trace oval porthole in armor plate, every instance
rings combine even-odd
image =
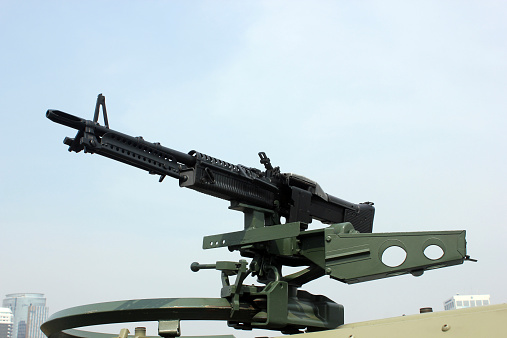
[[[423,252],[426,257],[427,258],[431,260],[437,260],[443,257],[444,253],[444,251],[440,246],[433,244],[426,247]]]
[[[382,254],[381,259],[382,263],[387,266],[390,267],[397,267],[404,263],[406,259],[407,255],[407,253],[404,249],[399,246],[394,245],[387,248],[386,248]]]

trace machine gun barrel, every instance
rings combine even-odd
[[[195,165],[196,161],[194,156],[165,147],[157,143],[146,142],[142,137],[133,137],[111,129],[101,125],[93,121],[88,120],[57,110],[47,110],[46,117],[52,121],[69,127],[78,130],[78,134],[75,139],[67,138],[63,142],[70,146],[69,151],[73,151],[78,152],[84,149],[87,152],[95,153],[147,170],[151,173],[161,175],[168,175],[176,178],[180,177],[179,172],[181,165],[190,167]]]

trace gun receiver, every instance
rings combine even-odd
[[[264,225],[281,224],[280,217],[284,217],[287,222],[300,222],[305,230],[313,218],[327,224],[346,222],[352,223],[357,232],[372,233],[374,213],[373,202],[355,204],[325,193],[319,184],[300,175],[281,173],[279,167],[273,168],[265,153],[259,153],[261,163],[265,165],[266,171],[229,163],[193,150],[187,154],[163,146],[158,143],[147,142],[141,137],[132,137],[98,124],[96,114],[93,122],[56,110],[48,110],[46,115],[51,121],[79,130],[74,138],[65,138],[64,143],[69,146],[69,151],[91,153],[95,153],[147,171],[151,174],[160,175],[160,182],[167,176],[179,179],[179,185],[209,195],[236,203],[236,202],[266,209]]]

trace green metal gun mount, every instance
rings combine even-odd
[[[187,298],[134,300],[93,304],[67,309],[54,314],[40,327],[48,338],[107,338],[106,334],[75,330],[76,327],[122,322],[159,321],[159,337],[175,337],[181,335],[180,320],[225,320],[230,327],[249,330],[255,328],[274,330],[289,334],[334,329],[345,323],[343,306],[322,295],[314,295],[299,288],[306,283],[326,275],[341,282],[350,284],[406,274],[419,276],[428,270],[460,264],[467,260],[465,231],[372,233],[374,209],[371,202],[355,204],[327,194],[317,183],[302,176],[280,172],[278,167],[274,168],[265,153],[258,153],[266,171],[232,164],[194,151],[182,153],[145,140],[120,133],[109,128],[104,97],[100,94],[97,100],[94,119],[90,121],[57,110],[48,110],[46,115],[51,120],[78,130],[76,138],[65,138],[69,151],[95,153],[142,169],[160,176],[160,182],[167,176],[177,178],[181,187],[187,187],[209,195],[230,201],[230,209],[244,212],[244,230],[203,237],[203,249],[226,247],[248,259],[237,262],[219,261],[214,264],[191,263],[192,272],[210,268],[220,271],[222,286],[220,298]],[[308,226],[314,218],[329,226],[309,231]],[[395,247],[401,252],[395,263],[387,259],[387,253]],[[257,276],[258,285],[244,285],[247,276]],[[301,267],[297,273],[283,274],[284,267]],[[105,126],[101,126],[98,122],[100,106],[102,108]],[[123,329],[119,337],[127,338],[128,332]],[[136,333],[137,338],[146,333]]]

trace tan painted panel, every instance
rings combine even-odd
[[[409,337],[413,338],[442,337],[507,337],[507,304],[500,304],[470,308],[397,317],[349,324],[344,325],[337,329],[322,332],[306,333],[304,338],[378,338],[385,337],[394,338]]]

